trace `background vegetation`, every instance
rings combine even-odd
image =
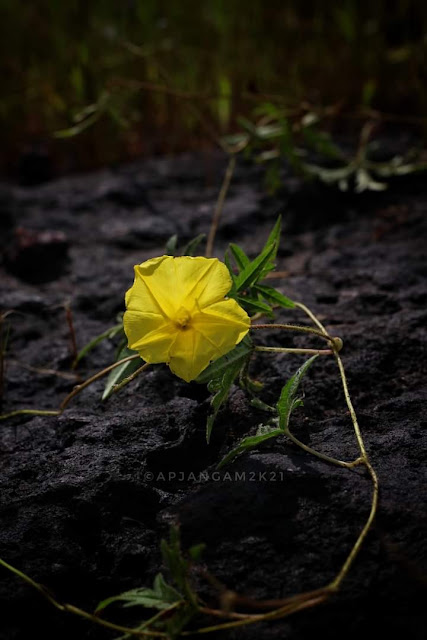
[[[361,121],[380,112],[382,121],[404,124],[425,133],[427,98],[427,3],[411,0],[347,0],[337,3],[320,0],[291,1],[275,0],[129,0],[117,3],[110,0],[41,0],[19,3],[14,0],[0,1],[0,33],[2,92],[0,100],[0,126],[2,145],[0,172],[13,175],[24,152],[47,153],[53,158],[56,172],[90,168],[145,154],[169,152],[212,145],[219,134],[236,132],[238,115],[250,116],[258,105],[271,102],[295,115],[321,109],[329,117],[329,128],[360,130]],[[82,135],[66,140],[53,134],[66,129],[70,133],[82,130]]]

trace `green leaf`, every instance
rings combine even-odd
[[[172,586],[166,583],[162,574],[158,573],[154,580],[153,587],[154,591],[158,596],[162,598],[164,602],[171,604],[177,601],[182,599],[181,594]]]
[[[227,293],[228,297],[235,297],[236,293],[235,284],[236,279],[236,275],[234,273],[229,254],[227,249],[225,253],[224,258],[225,265],[226,265],[229,271],[232,281],[232,289]]]
[[[129,376],[141,366],[142,359],[135,359],[124,363],[111,371],[107,379],[107,380],[102,397],[102,400],[107,399],[113,391],[114,386]],[[118,361],[131,355],[133,355],[137,352],[130,350],[126,345],[120,352],[117,358]]]
[[[165,254],[171,256],[175,256],[176,254],[178,239],[178,235],[174,233],[167,241],[165,247]]]
[[[199,562],[201,558],[202,554],[206,547],[205,543],[201,543],[191,547],[188,551],[188,553],[192,561],[197,562]]]
[[[238,292],[244,290],[260,281],[271,271],[275,268],[274,260],[275,260],[280,240],[281,228],[281,216],[279,216],[273,228],[261,253],[251,262],[246,262],[243,257],[247,257],[237,245],[229,245],[239,266],[239,259],[242,265],[240,273],[235,279],[235,285]],[[235,252],[237,247],[237,258]]]
[[[273,407],[265,403],[258,398],[257,397],[253,397],[250,402],[251,405],[256,408],[267,412],[270,413],[276,414],[276,410],[275,407]]]
[[[356,193],[361,193],[366,190],[373,191],[382,191],[387,189],[387,184],[380,182],[376,181],[365,169],[361,168],[356,172],[355,179],[355,189]]]
[[[276,249],[274,242],[272,245],[267,245],[259,255],[239,273],[235,280],[235,284],[237,292],[242,291],[255,284],[262,277],[265,272],[265,268],[268,263],[272,267],[268,269],[271,270],[275,267],[270,262],[271,258],[275,255]]]
[[[305,126],[302,130],[303,137],[308,147],[327,158],[337,160],[343,162],[345,161],[345,157],[339,148],[331,141],[329,134],[317,130],[311,126]]]
[[[253,379],[249,375],[249,365],[250,359],[248,358],[242,367],[239,374],[239,386],[243,389],[247,391],[252,395],[259,392],[263,389],[264,385],[263,383]]]
[[[231,252],[240,271],[249,265],[250,261],[248,257],[244,251],[237,245],[231,242],[229,246]]]
[[[169,532],[169,541],[162,539],[160,546],[164,564],[166,565],[176,585],[185,593],[187,588],[186,578],[188,567],[188,563],[182,555],[179,529],[175,526],[171,526]]]
[[[280,241],[281,233],[281,216],[280,214],[266,242],[265,247],[275,244],[275,251],[273,254],[272,259],[275,260]]]
[[[293,410],[303,404],[302,398],[296,396],[300,382],[313,362],[318,356],[314,355],[302,365],[292,377],[288,381],[282,389],[279,400],[276,406],[279,416],[279,428],[283,431],[287,430],[289,423],[290,416]]]
[[[97,111],[97,112],[87,118],[77,125],[64,129],[56,131],[53,134],[54,138],[63,139],[74,137],[78,135],[91,126],[97,122],[101,116],[101,112]]]
[[[250,138],[251,137],[244,133],[237,133],[239,134],[228,135],[221,138],[222,141],[231,146],[239,145],[243,146],[247,144]]]
[[[272,139],[279,138],[283,135],[283,126],[280,124],[271,124],[267,125],[256,126],[255,130],[255,134],[259,139],[264,140],[268,140]]]
[[[304,163],[304,167],[308,174],[313,175],[326,184],[337,184],[348,179],[354,172],[354,165],[351,163],[343,167],[331,169],[308,163]]]
[[[209,444],[213,426],[219,410],[227,399],[232,385],[239,372],[241,365],[235,363],[226,370],[221,379],[218,385],[215,380],[215,386],[218,387],[215,394],[211,399],[211,403],[212,411],[207,418],[206,433],[206,439],[208,444]],[[209,391],[214,391],[212,382],[208,385]]]
[[[256,136],[256,127],[251,121],[246,118],[240,115],[237,119],[238,124],[250,134],[253,136]]]
[[[74,368],[80,360],[98,344],[105,339],[110,339],[116,336],[122,331],[124,335],[123,328],[123,322],[112,327],[111,327],[99,335],[94,338],[80,350],[73,364]]]
[[[119,595],[110,597],[105,599],[99,603],[96,609],[97,614],[113,603],[118,602],[122,602],[124,607],[129,607],[140,606],[146,608],[163,610],[169,608],[171,604],[182,600],[182,595],[173,587],[166,583],[161,573],[158,573],[154,580],[153,588],[137,588],[123,593]]]
[[[250,338],[247,335],[235,348],[211,364],[197,377],[196,382],[202,384],[206,384],[222,377],[227,368],[238,364],[242,366],[252,353],[254,347]]]
[[[208,367],[209,371],[209,378],[204,377],[207,370],[197,378],[197,382],[205,382],[209,379],[208,386],[208,390],[214,393],[211,399],[211,406],[212,410],[207,419],[206,432],[206,438],[209,443],[213,426],[219,410],[228,397],[233,383],[241,370],[245,365],[251,354],[253,349],[252,343],[247,335],[243,341],[227,354],[213,363]]]
[[[195,238],[188,242],[188,243],[184,248],[182,252],[182,256],[194,256],[196,250],[201,242],[205,240],[206,236],[206,234],[202,233],[198,235]]]
[[[264,298],[270,302],[277,304],[285,308],[295,308],[295,303],[291,299],[285,296],[278,291],[272,287],[257,284],[254,288],[257,292],[261,294]]]
[[[274,313],[269,305],[261,301],[251,297],[241,296],[237,296],[237,300],[240,305],[250,314],[261,313],[266,315],[271,318],[274,318]]]
[[[219,469],[243,453],[258,446],[261,443],[268,439],[282,435],[282,430],[277,427],[272,427],[268,425],[260,425],[255,436],[249,436],[245,438],[221,460],[217,467]]]

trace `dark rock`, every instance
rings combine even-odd
[[[254,434],[265,413],[252,408],[240,388],[233,388],[229,404],[219,414],[209,447],[204,436],[209,399],[205,387],[176,379],[164,365],[155,365],[106,402],[101,402],[102,379],[83,390],[60,417],[27,416],[0,423],[0,454],[2,459],[0,556],[54,591],[59,599],[93,611],[100,599],[151,583],[161,564],[159,544],[171,520],[179,520],[185,545],[206,542],[205,566],[227,586],[253,598],[279,598],[326,585],[340,569],[368,515],[372,487],[361,469],[351,472],[322,463],[283,438],[268,441],[216,475],[216,462],[245,435]],[[342,355],[355,408],[381,488],[379,515],[341,591],[325,605],[282,620],[216,634],[225,640],[303,640],[314,637],[358,639],[400,634],[415,640],[424,640],[427,540],[425,480],[426,421],[425,416],[427,261],[425,242],[427,227],[425,182],[405,182],[373,197],[342,195],[285,177],[284,191],[275,198],[264,196],[260,167],[239,163],[218,234],[217,252],[222,256],[228,239],[238,243],[252,256],[263,246],[278,211],[282,210],[285,227],[277,268],[290,275],[274,282],[284,294],[306,303],[344,343]],[[69,371],[69,332],[61,304],[71,301],[78,348],[113,325],[133,278],[133,265],[163,252],[165,239],[178,232],[181,242],[207,230],[226,162],[219,156],[206,163],[188,154],[182,158],[155,159],[122,168],[63,179],[31,190],[15,189],[12,200],[13,216],[6,224],[35,230],[22,238],[15,261],[24,271],[0,268],[0,309],[15,309],[7,351],[3,411],[23,407],[55,409],[77,381]],[[359,453],[333,359],[317,359],[304,384],[304,408],[293,413],[291,429],[306,444],[328,455],[351,461]],[[54,610],[29,586],[1,570],[4,640],[22,640],[40,632],[47,640],[108,637],[108,631]],[[260,397],[270,404],[276,403],[282,387],[303,361],[297,356],[261,354],[251,364],[251,376],[266,384]],[[115,359],[116,340],[96,346],[76,371],[85,379]],[[318,341],[272,330],[256,336],[257,342],[274,346],[310,346]],[[65,274],[66,239],[41,240],[48,228],[60,230],[69,240],[69,272]],[[55,268],[37,288],[30,281],[42,262]],[[287,309],[278,313],[278,321],[306,323],[303,314]],[[211,586],[200,584],[207,601],[219,606]],[[145,186],[154,211],[143,199]]]
[[[9,271],[26,282],[35,283],[46,282],[57,279],[63,272],[67,263],[68,253],[68,241],[65,234],[61,231],[48,230],[39,232],[20,227],[16,229],[14,240],[5,254],[5,262]]]

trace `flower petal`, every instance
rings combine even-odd
[[[158,316],[150,316],[150,315],[132,311],[126,311],[124,315],[124,328],[128,341],[129,348],[137,351],[146,362],[153,363],[168,362],[170,349],[175,340],[177,332],[173,325],[169,322],[164,322],[158,323]]]
[[[228,268],[216,258],[192,257],[185,256],[174,259],[176,270],[177,283],[180,290],[185,292],[185,296],[182,301],[182,306],[186,307],[191,312],[195,307],[195,300],[197,301],[197,305],[201,310],[210,305],[223,299],[226,294],[230,291],[232,284],[231,277]]]
[[[124,316],[124,327],[130,348],[136,350],[145,361],[152,363],[167,362],[174,373],[188,382],[196,378],[209,364],[232,349],[248,332],[250,325],[249,317],[236,301],[223,299],[232,286],[231,276],[226,266],[216,259],[162,256],[145,262],[135,268],[135,282],[126,295],[127,310]],[[189,321],[183,324],[180,320],[183,313]]]
[[[193,325],[197,330],[202,331],[206,327],[210,327],[209,331],[214,331],[216,326],[216,331],[220,332],[222,327],[223,333],[230,333],[233,329],[242,334],[238,341],[240,341],[248,331],[251,325],[250,319],[248,315],[233,298],[215,303],[193,315]]]
[[[202,311],[193,316],[191,328],[185,331],[180,331],[170,351],[170,360],[169,365],[173,373],[182,378],[188,382],[194,379],[213,361],[232,350],[244,337],[249,332],[250,320],[246,313],[235,301],[230,299],[211,305],[206,311]]]
[[[189,328],[188,330],[179,332],[173,345],[170,351],[169,365],[171,370],[174,374],[188,382],[195,379],[208,365],[212,359],[219,357],[218,350],[199,333]]]
[[[152,314],[156,314],[164,318],[173,316],[176,310],[173,301],[173,296],[170,296],[171,286],[176,291],[175,280],[176,282],[175,269],[173,265],[173,259],[169,256],[164,256],[149,260],[139,265],[135,266],[135,278],[133,286],[127,291],[125,299],[127,309],[137,311],[147,312]]]

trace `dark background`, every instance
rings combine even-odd
[[[427,82],[425,61],[427,12],[426,3],[412,0],[324,2],[320,0],[297,2],[250,0],[182,0],[87,1],[79,0],[21,2],[2,0],[0,7],[1,96],[0,101],[0,173],[15,178],[27,168],[28,156],[44,158],[46,167],[37,166],[41,178],[106,165],[134,157],[216,146],[220,134],[237,131],[237,116],[251,116],[259,106],[270,102],[285,109],[290,118],[297,119],[308,110],[321,113],[327,130],[357,132],[369,115],[381,113],[381,122],[414,128],[423,140],[426,132]],[[67,136],[81,129],[83,134],[72,139],[55,136]]]

